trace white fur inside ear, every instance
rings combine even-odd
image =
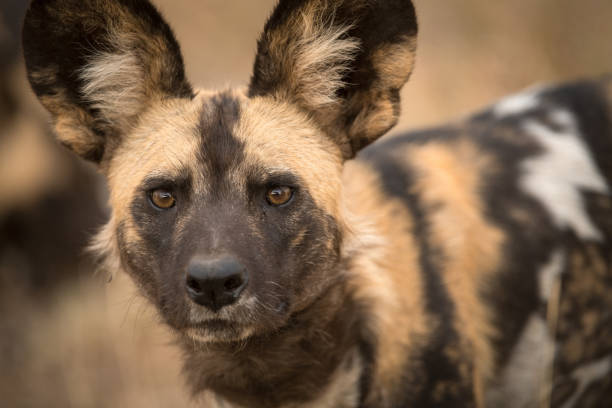
[[[299,81],[299,95],[310,107],[317,109],[337,102],[336,91],[343,86],[342,77],[350,69],[350,65],[360,47],[358,38],[342,38],[352,26],[334,26],[332,21],[327,22],[318,18],[314,18],[308,13],[303,13],[301,17],[303,29],[301,37],[295,44],[289,52],[294,54],[295,65],[291,68],[295,71],[290,75]]]
[[[80,75],[85,84],[81,90],[87,100],[91,102],[94,108],[98,109],[105,120],[115,126],[127,125],[127,123],[121,123],[140,113],[146,101],[146,87],[144,75],[144,70],[135,54],[128,52],[120,52],[116,53],[101,53],[93,57],[89,63],[81,70]]]

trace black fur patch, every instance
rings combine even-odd
[[[248,95],[253,96],[270,95],[289,98],[301,108],[314,115],[333,140],[340,145],[345,157],[350,158],[359,150],[383,134],[395,124],[399,111],[399,91],[412,69],[412,63],[399,64],[393,60],[399,55],[380,53],[392,45],[402,45],[410,54],[414,55],[413,42],[418,32],[415,10],[410,0],[395,0],[380,2],[361,0],[351,0],[332,2],[317,0],[300,1],[287,0],[280,2],[267,22],[262,35],[258,42],[258,50],[254,64]],[[339,97],[341,107],[332,115],[327,107],[321,108],[314,102],[300,99],[302,78],[296,74],[300,69],[297,55],[302,53],[283,54],[278,50],[296,47],[317,47],[316,41],[310,40],[298,45],[299,40],[306,28],[300,26],[299,13],[309,14],[311,7],[318,7],[318,14],[307,18],[325,19],[329,17],[329,22],[317,21],[337,28],[350,27],[342,39],[356,39],[359,43],[359,48],[348,65],[342,64],[345,73],[341,81],[343,85],[328,97]],[[392,64],[395,76],[404,80],[392,80],[390,76],[380,76],[385,64]],[[321,66],[322,73],[331,67]],[[362,117],[355,126],[357,116]],[[376,118],[369,122],[368,117]]]
[[[200,120],[199,131],[202,137],[201,142],[200,159],[205,169],[204,177],[214,186],[213,190],[218,191],[221,179],[231,170],[244,161],[244,144],[232,135],[232,130],[240,115],[240,102],[228,93],[221,93],[205,104]]]
[[[400,42],[407,36],[416,36],[418,30],[415,10],[411,1],[403,0],[396,0],[380,2],[375,5],[366,1],[357,0],[341,2],[333,12],[334,18],[333,22],[335,26],[343,26],[354,25],[353,29],[349,30],[347,37],[359,38],[362,52],[357,55],[354,65],[345,78],[346,88],[338,92],[345,97],[359,89],[367,89],[376,78],[378,74],[371,64],[371,54],[379,49],[383,45]],[[283,86],[282,82],[287,80],[281,72],[275,68],[275,61],[269,60],[268,44],[264,35],[258,42],[258,51],[249,88],[249,96],[273,94],[277,88]],[[302,11],[309,2],[323,3],[317,0],[281,0],[265,25],[264,33],[282,29],[291,16]],[[292,38],[286,38],[287,42],[295,40]],[[323,7],[332,7],[328,5]]]
[[[554,225],[550,215],[540,203],[521,189],[520,182],[523,172],[521,163],[542,153],[540,146],[523,128],[525,121],[533,120],[550,127],[556,125],[549,120],[549,113],[560,108],[568,110],[578,121],[581,134],[590,149],[601,172],[610,180],[610,167],[607,159],[612,141],[608,107],[600,82],[594,81],[555,88],[539,95],[540,105],[521,114],[499,117],[491,110],[482,112],[460,126],[434,129],[395,137],[365,150],[360,158],[376,163],[389,192],[408,191],[410,180],[405,175],[408,164],[397,163],[388,157],[389,153],[413,144],[442,143],[468,138],[485,153],[495,158],[495,168],[486,174],[481,192],[486,216],[503,231],[506,238],[502,253],[504,257],[494,279],[484,286],[481,294],[483,301],[493,309],[493,324],[500,334],[492,339],[498,368],[504,366],[529,316],[543,309],[538,290],[538,272],[549,260],[554,248],[577,247],[575,234],[570,231],[561,231]],[[602,196],[584,194],[589,213],[598,223],[607,240],[609,236],[605,215],[609,209],[609,200]],[[609,255],[601,258],[609,264]],[[417,212],[416,218],[428,216]],[[420,230],[417,222],[415,231]],[[386,171],[385,167],[394,168]]]
[[[77,105],[87,105],[80,92],[84,84],[78,74],[80,70],[97,50],[113,51],[112,45],[109,41],[108,34],[112,16],[96,12],[96,2],[89,0],[33,0],[27,13],[23,29],[23,49],[30,80],[35,93],[40,96],[54,94],[59,90],[65,91],[69,101]],[[192,91],[184,76],[184,68],[179,46],[171,30],[151,3],[147,1],[129,0],[114,0],[107,3],[114,3],[116,7],[124,7],[140,21],[145,31],[144,35],[161,34],[166,38],[168,47],[176,64],[176,67],[168,67],[168,78],[161,84],[163,92],[180,97],[192,97]],[[55,72],[52,77],[41,80],[32,77],[51,67]],[[75,25],[67,27],[68,22]]]
[[[82,125],[91,127],[90,131],[97,135],[97,140],[90,140],[88,150],[78,152],[86,159],[99,162],[104,154],[107,138],[116,137],[117,130],[109,131],[106,124],[101,123],[101,115],[84,96],[83,89],[86,84],[81,75],[82,70],[97,53],[126,52],[117,49],[110,36],[126,33],[108,32],[125,13],[131,16],[136,24],[128,27],[130,38],[138,38],[138,42],[128,51],[136,55],[146,75],[151,75],[148,69],[153,58],[164,63],[155,84],[159,92],[168,96],[191,98],[193,94],[191,87],[185,78],[182,58],[179,47],[171,30],[151,3],[137,0],[111,0],[104,2],[92,0],[33,0],[25,18],[22,35],[24,54],[29,81],[38,98],[52,98],[53,102],[46,101],[46,106],[55,117],[73,115],[70,107],[79,107],[90,117]],[[146,39],[156,36],[164,38],[167,55],[147,55]],[[142,77],[133,79],[145,81]]]
[[[384,190],[390,196],[398,198],[405,203],[406,207],[413,216],[414,229],[405,233],[412,234],[418,244],[420,269],[425,284],[424,299],[426,310],[439,321],[428,340],[428,345],[418,352],[417,362],[410,360],[410,365],[418,364],[424,370],[419,373],[417,383],[408,385],[404,394],[400,394],[398,406],[429,406],[452,407],[474,400],[470,379],[463,378],[459,372],[458,361],[449,357],[445,350],[450,347],[460,349],[458,332],[451,326],[455,315],[455,308],[440,275],[439,262],[445,255],[430,242],[429,235],[428,220],[431,209],[425,209],[417,195],[412,192],[413,177],[405,165],[397,164],[397,159],[380,151],[375,154],[370,154],[371,150],[360,157],[373,164],[376,171],[380,172]],[[443,384],[454,384],[445,393],[434,392]]]

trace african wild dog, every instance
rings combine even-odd
[[[23,37],[29,79],[36,94],[53,116],[59,140],[79,155],[96,163],[109,182],[112,217],[94,244],[110,269],[127,271],[180,339],[188,383],[206,407],[527,407],[549,397],[557,407],[612,406],[612,199],[608,188],[612,181],[611,81],[605,79],[528,92],[506,100],[460,124],[389,139],[360,151],[395,125],[399,110],[399,91],[413,69],[417,23],[410,0],[281,0],[263,29],[250,83],[246,89],[220,92],[195,91],[185,78],[180,51],[171,31],[151,4],[134,0],[34,0],[26,18]]]

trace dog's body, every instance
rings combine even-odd
[[[607,406],[612,402],[611,269],[611,234],[612,132],[609,101],[612,82],[608,79],[526,92],[508,98],[468,120],[447,127],[399,136],[371,145],[355,160],[372,181],[361,195],[380,197],[366,212],[381,218],[376,225],[387,225],[386,220],[393,220],[392,228],[381,233],[391,243],[408,239],[402,235],[409,234],[411,242],[384,255],[405,266],[397,257],[412,252],[416,265],[411,280],[422,286],[425,315],[442,324],[432,329],[424,349],[434,354],[424,367],[433,367],[426,402],[413,406],[454,406],[461,398],[437,399],[436,390],[457,392],[463,383],[466,400],[473,385],[471,373],[494,372],[494,380],[484,385],[486,406],[499,407],[536,406],[552,374],[550,366],[554,356],[555,389],[552,406]],[[469,366],[442,380],[437,369],[462,366]],[[395,280],[389,288],[406,287]],[[381,205],[380,196],[393,203]],[[396,291],[398,297],[411,292]]]
[[[76,153],[99,164],[109,183],[113,216],[95,242],[110,269],[125,269],[176,333],[185,354],[185,371],[190,385],[206,407],[303,408],[487,406],[531,407],[550,397],[554,407],[601,406],[612,403],[612,266],[612,167],[611,82],[607,79],[520,94],[458,125],[389,139],[360,150],[394,126],[399,110],[399,90],[412,71],[417,26],[410,1],[323,0],[281,1],[263,31],[249,88],[218,93],[193,90],[185,78],[179,49],[167,25],[149,3],[135,0],[34,0],[24,25],[24,48],[30,83],[54,118],[59,139]]]

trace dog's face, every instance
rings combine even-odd
[[[118,246],[126,268],[158,307],[169,324],[200,339],[238,338],[283,325],[291,314],[303,308],[329,284],[339,261],[342,229],[338,208],[342,157],[337,146],[312,125],[306,116],[292,107],[262,97],[248,98],[240,93],[225,92],[217,94],[199,94],[191,100],[169,100],[145,114],[131,136],[118,146],[109,165],[109,184]]]
[[[233,341],[277,329],[319,297],[340,276],[343,240],[345,236],[341,179],[343,162],[389,129],[397,120],[400,89],[412,70],[416,24],[410,1],[323,0],[281,1],[263,30],[249,88],[220,92],[194,91],[185,79],[179,48],[169,28],[149,2],[121,0],[40,0],[32,3],[24,25],[24,51],[31,86],[54,118],[59,139],[76,153],[99,164],[109,183],[112,218],[97,238],[96,245],[109,264],[127,271],[156,306],[167,323],[181,333],[199,341]],[[388,22],[382,30],[378,22],[382,17]]]

